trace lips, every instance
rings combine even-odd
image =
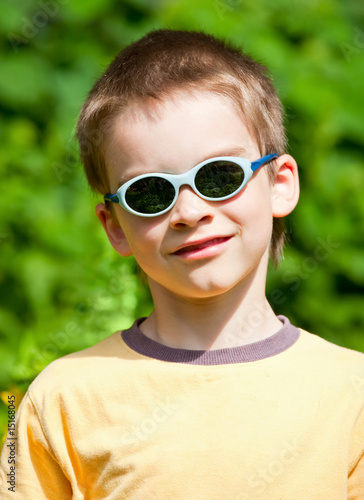
[[[230,236],[223,236],[221,237],[216,237],[203,240],[189,243],[182,246],[172,253],[175,255],[180,255],[193,252],[197,252],[209,247],[214,246],[227,241],[232,237]]]

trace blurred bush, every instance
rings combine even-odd
[[[279,268],[269,272],[267,293],[276,312],[287,315],[294,323],[340,345],[364,351],[364,260],[362,254],[364,227],[364,200],[361,194],[364,183],[362,97],[364,34],[364,4],[355,1],[323,0],[214,0],[210,2],[199,0],[125,0],[117,2],[109,0],[40,0],[32,4],[16,0],[4,0],[2,4],[0,95],[0,161],[2,193],[0,199],[0,294],[0,386],[3,401],[0,405],[0,428],[6,430],[6,393],[16,393],[18,402],[31,381],[53,359],[93,344],[115,331],[129,326],[136,317],[149,314],[152,307],[149,292],[136,275],[134,259],[121,259],[110,247],[95,217],[93,207],[99,199],[88,190],[82,172],[73,135],[76,118],[89,89],[119,50],[151,29],[163,27],[178,29],[200,29],[231,40],[269,67],[287,112],[286,122],[289,138],[289,152],[298,160],[301,180],[301,203],[287,221],[291,241]]]

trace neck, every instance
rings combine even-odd
[[[258,341],[271,336],[283,326],[271,308],[264,294],[264,286],[265,280],[262,280],[263,287],[255,286],[245,281],[225,293],[206,298],[187,298],[173,294],[156,283],[151,281],[150,285],[155,305],[155,309],[152,313],[140,326],[143,333],[150,338],[164,345],[175,348],[199,350],[210,350],[241,346]],[[251,279],[256,284],[257,280]]]

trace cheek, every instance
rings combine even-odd
[[[163,238],[163,229],[161,226],[160,222],[155,219],[148,219],[139,217],[132,214],[127,213],[123,215],[120,221],[121,226],[123,227],[126,238],[133,253],[136,258],[140,257],[148,260],[148,256],[153,259],[152,255],[158,249]]]
[[[240,227],[246,242],[254,247],[266,245],[270,240],[272,232],[273,223],[273,219],[271,199],[271,191],[264,184],[262,186],[258,184],[252,186],[240,195],[238,199],[231,206],[230,215]]]

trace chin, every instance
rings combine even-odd
[[[224,279],[216,280],[211,280],[211,276],[206,282],[202,279],[195,281],[191,283],[187,284],[179,289],[176,293],[187,298],[196,299],[207,299],[216,297],[221,296],[229,292],[239,285],[243,280],[236,281],[236,275],[235,279],[229,280]]]

